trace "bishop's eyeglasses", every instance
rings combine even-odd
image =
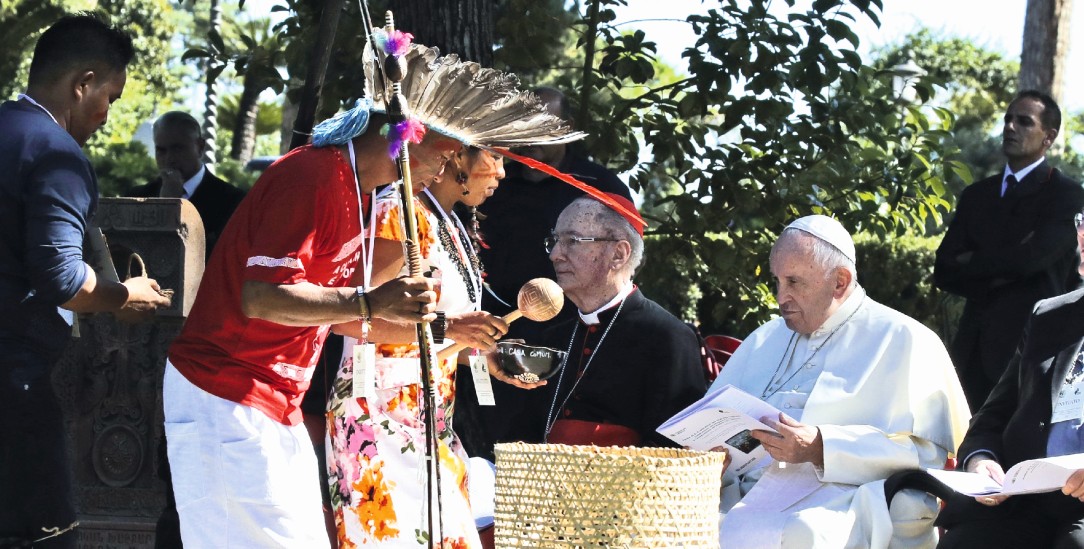
[[[590,242],[615,242],[621,240],[616,238],[594,237],[584,237],[568,234],[563,234],[559,235],[555,233],[551,233],[551,235],[545,238],[543,243],[546,253],[550,253],[560,244],[567,246],[574,244]]]

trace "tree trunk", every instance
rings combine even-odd
[[[388,5],[393,12],[398,29],[413,34],[417,43],[440,48],[442,54],[455,53],[462,59],[476,62],[489,68],[493,62],[493,45],[495,41],[493,0],[389,0]],[[380,26],[384,25],[383,14],[373,13],[374,25]]]
[[[308,142],[314,123],[315,116],[326,75],[326,71],[330,57],[341,13],[345,0],[324,0],[320,17],[318,38],[312,49],[304,85],[298,105],[298,112],[294,122],[293,133],[290,144],[291,149],[302,146]]]
[[[279,148],[278,155],[285,155],[291,148],[291,144],[293,133],[294,122],[298,116],[298,103],[291,101],[288,93],[281,94],[283,103],[282,110],[282,119],[280,127]],[[298,78],[291,78],[288,83],[287,89],[302,88],[303,82]]]
[[[1019,80],[1019,90],[1036,89],[1049,94],[1060,103],[1065,75],[1065,65],[1070,43],[1072,0],[1028,0],[1024,27]]]
[[[574,120],[574,125],[579,128],[587,128],[590,109],[590,97],[592,93],[593,84],[596,43],[595,39],[598,35],[598,29],[600,22],[600,15],[599,15],[601,0],[593,0],[588,8],[587,25],[585,36],[590,38],[585,40],[585,57],[582,72],[581,94],[579,111]]]
[[[231,158],[239,160],[243,166],[252,158],[256,139],[256,125],[259,108],[259,97],[261,88],[256,83],[256,78],[251,75],[246,75],[242,92],[238,102],[238,110],[231,145]]]

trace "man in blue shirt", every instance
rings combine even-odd
[[[0,106],[0,126],[5,130],[0,145],[0,386],[0,534],[0,546],[75,547],[76,536],[69,530],[75,519],[61,412],[50,384],[50,371],[70,339],[73,314],[111,311],[126,319],[135,319],[169,303],[155,281],[141,277],[120,283],[98,278],[83,258],[82,245],[87,225],[97,205],[98,184],[81,147],[106,120],[111,103],[120,97],[126,80],[126,67],[134,52],[129,36],[90,15],[66,16],[44,32],[35,48],[26,93]],[[46,529],[55,529],[64,533],[50,538]]]

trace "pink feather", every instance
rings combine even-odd
[[[387,37],[384,47],[385,52],[390,56],[400,57],[406,54],[410,47],[414,38],[411,33],[407,33],[397,30],[393,30]]]

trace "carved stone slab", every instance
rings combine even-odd
[[[96,220],[105,235],[120,278],[125,280],[131,253],[137,253],[145,262],[148,275],[158,281],[161,287],[174,290],[173,306],[158,312],[158,316],[184,317],[188,315],[204,270],[205,252],[205,234],[202,221],[194,206],[188,200],[156,198],[103,198],[99,202]]]
[[[111,315],[102,313],[81,318],[79,337],[73,341],[53,372],[53,385],[65,413],[76,508],[81,525],[76,530],[79,548],[109,549],[152,548],[154,544],[154,524],[165,503],[165,484],[159,477],[158,447],[164,434],[161,397],[162,375],[169,345],[178,334],[195,296],[204,267],[204,236],[202,223],[194,207],[185,200],[108,198],[100,200],[97,219],[115,261],[120,278],[126,278],[127,260],[134,252],[141,257],[150,276],[174,292],[173,307],[159,312],[152,322],[135,325],[120,323]]]
[[[154,522],[118,522],[85,520],[80,523],[77,549],[153,549],[155,541]]]

